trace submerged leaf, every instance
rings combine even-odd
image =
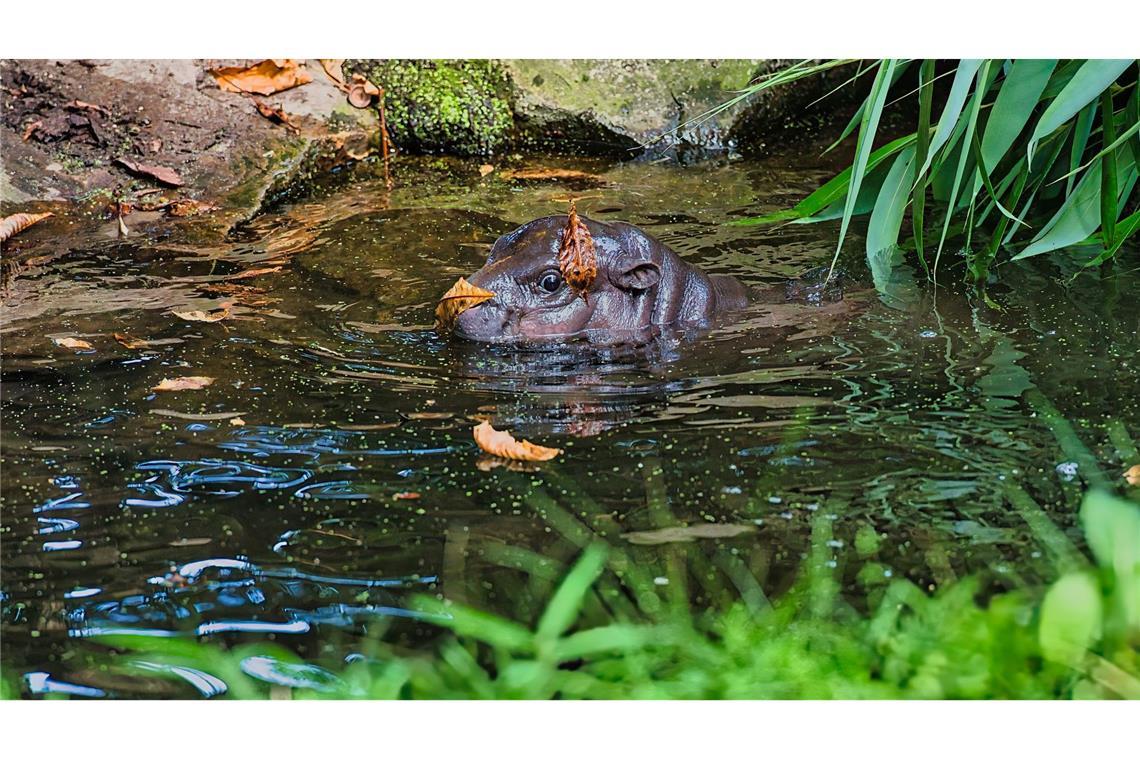
[[[171,391],[194,390],[202,389],[212,384],[215,379],[211,377],[201,376],[186,376],[172,379],[166,377],[157,385],[152,388],[152,390],[159,391]]]
[[[36,214],[20,213],[4,217],[0,222],[0,242],[6,241],[13,236],[44,219],[53,215],[50,211]]]
[[[225,319],[230,316],[230,302],[224,302],[219,309],[208,312],[202,310],[172,311],[173,314],[181,319],[188,321],[209,322],[217,322]]]
[[[466,279],[461,277],[441,298],[435,310],[436,322],[436,327],[440,329],[446,329],[452,326],[459,314],[494,297],[495,293],[470,284]]]
[[[139,349],[149,346],[149,342],[145,340],[137,339],[131,337],[125,334],[115,332],[112,337],[120,344],[129,349]]]
[[[558,258],[559,267],[564,281],[585,300],[587,291],[593,283],[597,274],[597,262],[594,242],[587,226],[577,215],[575,202],[571,199],[566,228],[563,232]]]
[[[506,431],[497,431],[488,422],[484,421],[474,428],[473,435],[474,439],[481,449],[490,454],[508,459],[524,461],[547,461],[562,453],[561,449],[537,445],[525,440],[518,441]]]
[[[312,76],[299,67],[298,62],[290,59],[280,60],[267,59],[249,67],[222,67],[208,71],[217,82],[220,88],[231,92],[270,95],[305,84],[312,81]]]

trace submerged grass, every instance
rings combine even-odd
[[[1060,576],[1042,597],[1019,589],[985,597],[976,577],[948,583],[932,595],[869,559],[858,574],[869,606],[857,610],[840,593],[828,514],[818,513],[812,525],[812,548],[793,587],[774,602],[739,592],[728,605],[697,609],[682,582],[662,588],[642,572],[628,550],[604,541],[540,491],[530,504],[582,550],[572,565],[556,574],[561,579],[533,626],[431,595],[416,598],[414,607],[447,633],[428,651],[408,651],[375,637],[342,664],[308,664],[284,648],[266,642],[223,649],[206,642],[121,635],[100,637],[113,653],[109,667],[124,673],[163,675],[196,683],[203,694],[245,698],[494,698],[498,699],[869,698],[1140,698],[1140,505],[1094,490],[1084,500],[1079,517],[1094,561],[1086,562],[1025,493],[1013,500],[1055,557]],[[512,566],[531,567],[543,579],[552,578],[549,558],[515,551]],[[855,542],[860,556],[873,556],[877,537],[868,534]],[[7,683],[4,696],[15,696],[15,688]]]
[[[883,251],[899,246],[911,251],[933,280],[951,232],[962,231],[968,240],[962,252],[967,280],[983,289],[1002,254],[1011,261],[1064,250],[1086,268],[1116,257],[1125,241],[1140,229],[1140,212],[1134,200],[1140,157],[1140,95],[1135,60],[976,59],[958,61],[935,121],[935,62],[883,59],[858,72],[876,71],[869,95],[832,148],[855,132],[857,136],[852,165],[791,209],[738,222],[742,224],[842,220],[832,267],[840,254],[852,217],[869,214],[866,248],[868,259],[883,261]],[[918,63],[918,114],[916,131],[873,150],[889,93],[907,69]],[[784,73],[756,81],[732,102],[850,61],[843,60],[820,65],[796,64]],[[927,248],[928,210],[942,216],[932,263]],[[902,230],[907,207],[911,209],[912,237],[904,238]],[[975,243],[974,231],[988,233],[988,239]]]

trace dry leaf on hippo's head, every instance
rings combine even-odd
[[[441,298],[435,311],[437,329],[449,329],[461,313],[494,297],[495,293],[470,284],[466,279],[461,277]]]
[[[571,199],[566,228],[564,228],[558,256],[559,267],[564,280],[575,292],[588,301],[586,293],[595,280],[597,273],[597,262],[594,242],[587,226],[577,215],[575,202]]]
[[[215,379],[211,377],[203,376],[187,376],[175,378],[165,378],[157,385],[151,389],[155,391],[171,391],[194,390],[202,389],[212,384]]]
[[[232,92],[270,95],[311,82],[313,78],[292,59],[274,60],[267,59],[248,67],[224,67],[208,70],[221,89]]]
[[[506,459],[524,461],[547,461],[562,453],[562,449],[540,446],[525,440],[518,441],[509,432],[496,430],[485,420],[475,427],[473,431],[474,440],[482,450],[492,455]]]

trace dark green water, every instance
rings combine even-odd
[[[681,570],[698,605],[741,591],[780,595],[807,557],[812,520],[832,520],[831,558],[858,605],[860,571],[903,573],[931,590],[967,574],[981,574],[990,588],[1042,585],[1055,573],[1046,545],[1007,497],[1012,482],[1027,490],[1056,525],[1079,544],[1074,513],[1085,483],[1119,483],[1140,439],[1139,274],[1126,266],[1077,278],[1045,258],[1006,268],[992,294],[1006,309],[993,312],[949,288],[935,294],[902,271],[886,305],[855,255],[845,301],[827,306],[755,307],[696,341],[661,340],[642,351],[597,353],[566,347],[537,354],[448,341],[430,329],[435,300],[457,277],[475,271],[495,237],[532,218],[562,211],[567,194],[590,195],[579,207],[593,218],[635,222],[708,271],[735,275],[753,287],[773,285],[830,259],[837,229],[829,224],[767,228],[728,226],[730,220],[789,206],[829,175],[826,169],[786,160],[580,166],[601,176],[601,187],[480,179],[475,163],[411,161],[398,167],[396,191],[365,177],[316,193],[254,220],[224,243],[193,243],[165,233],[165,222],[141,219],[124,242],[101,230],[43,240],[40,260],[9,282],[3,306],[2,658],[6,675],[25,676],[25,691],[75,690],[91,695],[196,695],[210,685],[106,670],[98,633],[129,631],[226,643],[272,639],[322,664],[350,658],[368,635],[417,646],[436,631],[406,609],[409,593],[427,591],[533,621],[552,582],[511,568],[570,562],[590,534],[629,546],[628,532],[719,523],[740,527],[738,536],[637,547],[644,569],[665,585]],[[567,452],[555,461],[520,471],[488,467],[470,436],[479,419]],[[1086,462],[1061,449],[1045,418],[1055,406],[1093,456]],[[165,377],[215,377],[209,388],[171,393],[151,390]],[[232,300],[229,318],[211,323],[183,321],[170,310],[211,309]],[[54,346],[53,336],[86,339],[91,350]],[[278,270],[242,280],[232,276],[254,268]],[[127,349],[113,333],[150,343]],[[945,280],[961,278],[943,259]]]

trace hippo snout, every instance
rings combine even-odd
[[[455,330],[458,335],[474,340],[491,342],[503,339],[505,335],[507,319],[505,309],[494,303],[493,299],[468,309],[459,314],[455,326]]]

